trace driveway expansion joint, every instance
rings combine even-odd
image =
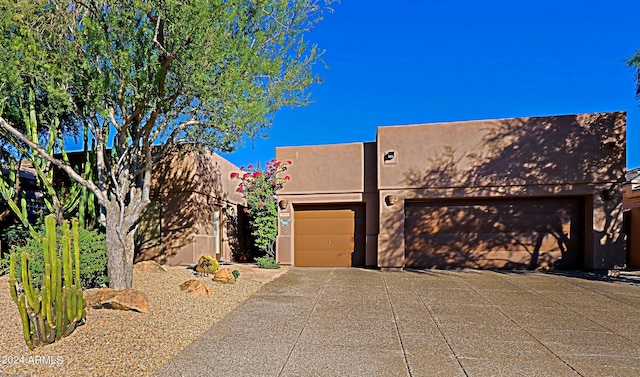
[[[409,377],[413,377],[413,374],[407,356],[406,348],[405,347],[399,327],[398,322],[398,318],[397,313],[392,300],[384,274],[381,274],[388,302],[390,306],[392,313],[393,321],[396,333],[399,343],[401,347],[403,357],[407,373]]]
[[[454,356],[457,363],[464,375],[468,377],[470,376],[468,372],[464,366],[461,362],[461,357],[457,354],[450,341],[445,334],[441,326],[436,319],[430,306],[425,302],[423,298],[419,293],[419,291],[415,285],[413,281],[410,281],[411,285],[420,301],[422,305],[428,312],[431,319],[434,323],[437,329],[452,355]]]
[[[331,273],[325,281],[321,289],[318,293],[313,305],[311,309],[306,317],[302,327],[297,335],[295,340],[283,364],[278,373],[278,376],[281,376],[287,365],[295,348],[296,348],[304,330],[315,310],[330,280],[333,275],[333,270],[331,270]]]
[[[457,276],[455,278],[467,286],[480,297],[488,303],[492,307],[499,312],[520,330],[526,334],[556,358],[578,375],[583,376],[571,365],[567,361],[552,350],[543,342],[522,326],[510,316],[484,296],[478,289],[471,284]],[[541,293],[528,287],[513,283],[510,280],[509,283],[529,291],[540,295],[552,301],[557,302]],[[573,312],[575,313],[579,315],[579,313]],[[502,277],[500,278],[507,279]]]

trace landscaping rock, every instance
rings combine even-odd
[[[217,283],[227,284],[231,284],[235,283],[235,279],[233,276],[232,272],[227,268],[223,268],[215,272],[214,276],[213,281]]]
[[[139,262],[134,265],[134,268],[141,271],[151,271],[166,272],[167,270],[166,268],[155,261],[151,260],[147,261],[145,261]]]
[[[219,263],[214,257],[209,254],[205,254],[199,258],[197,266],[195,267],[195,271],[202,275],[206,275],[213,274],[217,271],[219,267]]]
[[[84,292],[84,298],[88,307],[96,309],[106,309],[127,310],[131,310],[143,313],[149,313],[150,309],[149,308],[148,300],[145,293],[139,290],[133,289],[128,289],[117,291],[110,288],[101,288],[103,289],[89,290]]]
[[[199,280],[192,279],[180,284],[181,291],[184,291],[192,296],[213,297],[213,292],[211,287]]]

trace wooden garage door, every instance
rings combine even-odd
[[[405,206],[405,266],[411,268],[481,268],[532,269],[542,267],[571,269],[581,267],[583,261],[584,219],[584,198],[579,198],[501,199],[413,202],[407,202]]]
[[[365,260],[365,216],[364,206],[358,204],[352,205],[328,206],[295,206],[294,211],[294,266],[322,266],[339,267],[364,266]]]

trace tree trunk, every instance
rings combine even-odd
[[[135,246],[134,241],[135,227],[130,226],[138,221],[130,216],[120,216],[120,209],[118,204],[114,199],[108,203],[106,210],[106,241],[108,262],[107,263],[109,282],[110,289],[119,290],[123,290],[132,287],[133,279],[133,265]]]

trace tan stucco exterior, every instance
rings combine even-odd
[[[279,214],[284,218],[293,218],[296,205],[314,203],[366,203],[366,265],[389,269],[402,269],[405,264],[405,203],[410,201],[491,198],[500,199],[570,197],[579,199],[585,209],[581,226],[584,230],[582,267],[595,270],[617,268],[625,264],[625,240],[622,231],[622,200],[621,185],[624,181],[626,144],[626,115],[622,112],[526,118],[378,127],[376,143],[366,143],[276,148],[276,159],[294,161],[287,174],[292,178],[278,195],[290,204]],[[293,264],[295,221],[281,227],[277,243],[277,257],[282,264]],[[386,197],[395,198],[395,203],[388,205]]]
[[[623,206],[626,212],[625,221],[625,230],[628,234],[627,245],[627,268],[635,270],[640,270],[640,188],[637,183],[629,182],[623,186]]]
[[[276,159],[283,161],[291,160],[293,163],[285,173],[293,178],[278,193],[279,200],[286,200],[289,206],[279,211],[279,218],[285,219],[286,227],[279,221],[279,233],[276,244],[278,262],[284,264],[295,264],[293,257],[295,222],[287,220],[292,219],[295,205],[310,204],[364,203],[367,216],[365,254],[366,266],[377,266],[377,240],[378,226],[375,220],[378,214],[375,175],[374,143],[344,144],[300,147],[284,147],[276,149]]]
[[[231,172],[239,172],[239,168],[216,154],[185,147],[180,151],[169,155],[154,169],[152,198],[158,202],[158,208],[151,216],[160,219],[160,237],[141,245],[136,260],[154,259],[160,262],[173,265],[194,263],[202,255],[215,253],[216,249],[220,252],[216,254],[217,259],[231,260],[233,251],[242,246],[241,227],[239,223],[239,206],[245,202],[243,196],[235,191],[238,185],[237,181],[230,178]],[[214,215],[220,223],[220,234],[217,238],[214,231]],[[217,239],[220,246],[216,247]]]

